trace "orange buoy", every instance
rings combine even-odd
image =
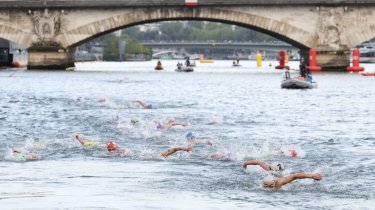
[[[362,71],[364,71],[364,67],[359,67],[360,63],[359,56],[360,58],[360,53],[359,48],[358,50],[357,48],[353,50],[353,54],[352,59],[353,66],[349,66],[347,69],[347,71],[357,72]]]
[[[311,71],[321,71],[321,67],[319,66],[317,66],[317,53],[315,48],[311,48],[309,54],[309,64],[308,69]]]

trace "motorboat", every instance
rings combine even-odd
[[[195,61],[192,61],[189,66],[192,67],[196,67],[196,65]]]
[[[317,83],[313,81],[313,82],[299,78],[290,78],[288,79],[284,79],[281,83],[281,87],[287,89],[308,89],[317,88]]]
[[[194,68],[190,66],[186,67],[181,66],[176,69],[174,70],[177,72],[193,72],[194,70]]]

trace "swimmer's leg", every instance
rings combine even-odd
[[[302,173],[295,173],[297,174],[292,174],[284,177],[282,178],[277,179],[275,183],[275,188],[278,189],[282,187],[282,186],[287,184],[295,180],[300,179],[305,179],[307,178],[317,180],[321,180],[321,175],[317,173],[316,174]]]

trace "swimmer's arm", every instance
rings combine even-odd
[[[77,135],[74,135],[73,139],[74,139],[80,142],[81,145],[84,145],[86,141],[85,142],[79,134],[75,134]]]
[[[139,100],[136,100],[132,102],[138,103],[144,108],[146,109],[147,108],[147,104],[144,102]]]
[[[270,165],[268,165],[268,164],[258,160],[251,160],[249,161],[245,161],[242,166],[244,167],[242,168],[246,169],[247,166],[250,165],[258,165],[264,169],[264,170],[269,171],[270,171]]]
[[[305,179],[307,178],[317,180],[321,180],[322,178],[322,176],[320,174],[316,173],[317,174],[299,173],[295,173],[297,174],[292,174],[284,177],[282,178],[277,179],[275,183],[275,188],[278,189],[282,187],[282,186],[291,182],[298,179]]]

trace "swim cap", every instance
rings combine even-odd
[[[139,119],[136,117],[134,117],[131,119],[131,123],[134,124],[135,124],[139,122]]]
[[[111,141],[110,140],[107,144],[107,149],[108,151],[112,151],[117,149],[117,144],[115,142]]]
[[[85,143],[84,141],[84,146],[92,146],[93,145],[93,141],[86,141]]]
[[[270,166],[272,171],[276,171],[277,172],[281,171],[281,173],[284,169],[280,163],[274,163]]]
[[[15,160],[18,161],[26,161],[26,157],[23,155],[19,153],[16,153],[14,156]]]
[[[193,132],[189,131],[186,135],[186,138],[189,138],[194,139],[195,138],[195,134],[194,136]]]
[[[296,150],[292,149],[289,149],[289,150],[291,157],[297,157],[298,154]]]
[[[147,105],[147,109],[152,109],[152,104],[148,104],[150,105]]]
[[[159,129],[164,129],[164,126],[160,123],[158,123],[156,127],[159,131]]]

